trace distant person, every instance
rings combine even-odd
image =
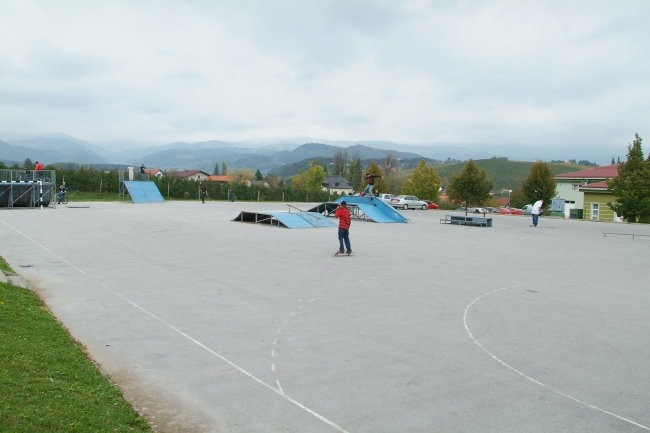
[[[205,185],[201,185],[200,190],[200,197],[203,204],[205,204],[205,199],[206,199],[208,195],[207,188]]]
[[[146,169],[144,164],[143,163],[140,167],[140,176],[142,181],[146,180],[146,173],[145,171]]]
[[[533,205],[531,210],[532,220],[533,223],[531,227],[537,227],[540,214],[541,214],[543,205],[543,200],[541,199],[536,201]]]
[[[34,169],[35,173],[35,180],[42,180],[43,175],[42,171],[43,172],[44,167],[42,163],[36,160]]]
[[[65,202],[66,188],[65,182],[63,181],[60,186],[59,189],[59,191],[57,197],[57,204],[62,204],[60,203]]]
[[[351,223],[351,215],[347,205],[346,201],[341,201],[335,212],[335,217],[339,219],[338,233],[339,247],[338,251],[335,254],[335,256],[346,253],[349,256],[352,252],[349,237],[349,230]]]
[[[229,193],[229,200],[230,202],[234,202],[236,197],[235,196],[234,192],[231,190]]]
[[[375,178],[380,178],[381,176],[382,175],[377,175],[367,172],[365,175],[365,179],[367,182],[367,184],[362,193],[362,196],[369,195],[374,198],[373,191],[375,182]]]

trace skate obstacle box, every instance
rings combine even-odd
[[[123,181],[124,184],[134,204],[135,203],[144,203],[163,202],[164,200],[155,183],[150,181]]]
[[[242,211],[233,221],[273,225],[292,229],[295,228],[312,228],[333,227],[338,226],[336,222],[329,219],[321,213],[310,212],[306,212],[290,206],[290,211],[279,210],[248,212],[250,211]],[[291,212],[292,207],[295,210]]]

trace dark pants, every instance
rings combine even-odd
[[[340,246],[339,247],[339,252],[343,253],[347,250],[347,252],[351,252],[351,249],[349,237],[349,231],[348,229],[340,228],[339,226],[338,233],[338,237]],[[344,245],[345,247],[346,249],[344,249]]]
[[[539,215],[537,214],[532,214],[533,227],[534,226],[536,227],[538,225],[538,221]]]

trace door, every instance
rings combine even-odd
[[[592,212],[591,219],[594,221],[599,221],[599,203],[592,203]]]

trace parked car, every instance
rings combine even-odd
[[[456,211],[470,213],[480,213],[484,214],[488,212],[483,208],[477,207],[467,207],[469,208],[464,207],[460,207],[456,209]]]
[[[516,208],[509,208],[510,214],[515,215],[522,215],[522,211],[520,209]]]
[[[390,203],[393,207],[405,209],[416,209],[418,208],[424,210],[428,209],[428,205],[425,201],[419,200],[416,196],[408,195],[401,195],[391,199],[391,203]]]
[[[529,215],[532,213],[532,204],[528,204],[526,205],[520,209],[522,213],[522,214]]]
[[[395,197],[393,194],[387,194],[383,193],[385,194],[378,194],[376,197],[380,199],[380,200],[389,205],[392,205],[391,200],[392,199]]]
[[[439,205],[428,200],[423,200],[428,204],[427,208],[430,209],[439,209]]]

